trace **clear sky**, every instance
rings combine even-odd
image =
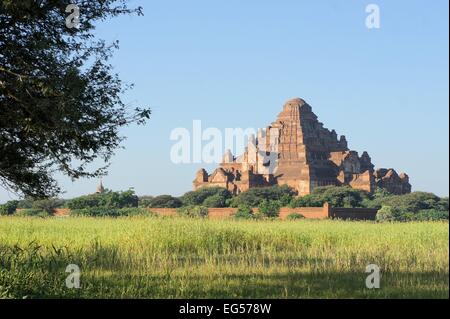
[[[391,1],[329,0],[308,1],[292,0],[226,0],[161,0],[157,1],[131,1],[132,5],[142,5],[145,17],[122,17],[98,26],[98,35],[108,40],[120,40],[120,47],[112,62],[122,79],[136,87],[123,98],[128,103],[151,106],[154,115],[145,127],[130,127],[122,131],[128,138],[112,161],[108,176],[102,179],[106,187],[115,190],[125,190],[133,186],[138,195],[181,194],[191,189],[194,176],[198,168],[212,165],[190,164],[181,165],[170,162],[170,150],[174,143],[168,138],[175,127],[192,128],[192,120],[201,120],[203,127],[231,128],[264,127],[275,119],[285,101],[294,97],[304,98],[325,126],[347,136],[350,148],[361,152],[368,151],[376,167],[390,167],[409,173],[414,190],[429,191],[449,196],[449,85],[448,0],[401,0]],[[60,181],[66,191],[65,198],[93,192],[99,180],[81,180],[74,183],[61,176]],[[380,29],[366,28],[366,6],[371,3],[377,4],[381,11]],[[0,189],[0,202],[13,198],[12,194]]]

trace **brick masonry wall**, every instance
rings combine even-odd
[[[148,210],[157,214],[160,216],[175,216],[177,213],[177,209],[169,208],[148,208]]]
[[[281,219],[285,219],[291,214],[297,213],[302,215],[306,218],[313,219],[324,219],[328,218],[328,211],[323,207],[306,207],[296,208],[284,207],[280,209],[280,217]]]
[[[280,209],[280,213],[279,215],[280,219],[286,219],[291,214],[298,213],[309,219],[324,219],[331,218],[336,219],[359,220],[375,220],[377,212],[377,209],[357,208],[332,208],[327,203],[322,207],[304,207],[296,208],[284,207]],[[237,212],[237,208],[209,208],[209,218],[215,219],[228,218]],[[153,212],[161,216],[177,216],[177,209],[171,208],[149,208],[148,210]],[[57,209],[55,213],[56,216],[63,216],[70,215],[70,209]],[[257,207],[253,211],[258,212]]]
[[[65,216],[70,215],[70,209],[68,208],[57,208],[56,210],[55,208],[54,215],[57,216]]]
[[[330,208],[330,218],[338,219],[357,220],[375,220],[378,211],[377,209],[361,208]]]
[[[327,203],[322,207],[304,207],[296,208],[284,207],[280,209],[279,217],[282,219],[286,219],[291,214],[298,213],[309,219],[325,219],[329,218],[338,219],[363,220],[375,220],[377,212],[377,209],[355,208],[332,208]],[[209,208],[209,218],[217,219],[230,217],[237,212],[237,208]],[[162,216],[173,216],[177,214],[176,209],[162,208],[150,208],[148,209]],[[259,210],[255,207],[253,211],[257,212]]]
[[[323,207],[301,208],[296,208],[284,207],[280,209],[280,218],[284,219],[291,214],[296,213],[301,214],[307,218],[316,219],[323,219],[328,218],[328,213]],[[208,214],[209,218],[215,219],[228,218],[237,212],[238,208],[208,208]],[[164,208],[149,208],[149,211],[156,213],[161,216],[173,216],[177,214],[176,209]],[[253,208],[254,212],[258,212],[258,208]]]

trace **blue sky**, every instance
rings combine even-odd
[[[121,132],[128,137],[112,161],[108,176],[104,178],[104,186],[116,190],[125,190],[133,186],[139,195],[171,194],[178,195],[190,190],[196,170],[203,165],[209,169],[214,166],[196,164],[176,165],[170,162],[170,150],[174,143],[168,139],[173,128],[180,127],[192,128],[192,120],[201,120],[204,128],[264,127],[275,119],[285,101],[294,97],[302,97],[308,102],[325,126],[347,136],[350,149],[369,152],[376,167],[393,167],[410,175],[414,190],[430,191],[447,196],[449,192],[449,129],[448,0],[361,1],[357,0],[281,1],[267,0],[227,1],[197,0],[163,0],[157,1],[130,1],[134,5],[142,5],[145,17],[123,17],[101,24],[96,33],[105,40],[120,40],[120,48],[111,62],[123,80],[136,86],[123,98],[128,104],[151,106],[154,115],[145,127],[128,127]],[[74,183],[60,176],[61,184],[67,192],[63,198],[94,192],[98,180],[80,180]],[[381,29],[369,29],[365,27],[366,6],[371,3],[379,5],[381,12]],[[14,196],[0,189],[0,201],[6,201]]]

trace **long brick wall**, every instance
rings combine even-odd
[[[313,219],[324,219],[328,218],[328,211],[326,207],[304,207],[296,208],[284,207],[280,209],[280,213],[279,215],[281,219],[285,219],[291,214],[297,213],[302,215],[306,218]]]
[[[334,208],[325,203],[324,207],[304,207],[296,208],[284,207],[280,209],[279,217],[282,219],[286,219],[291,214],[298,213],[309,219],[325,219],[329,218],[336,219],[359,220],[375,220],[377,212],[377,209],[355,208]],[[209,218],[217,219],[230,217],[237,212],[237,208],[208,208],[208,214]],[[177,214],[177,209],[167,208],[149,208],[149,210],[156,213],[161,216],[173,216]],[[258,208],[254,208],[254,212],[258,212]]]
[[[284,207],[280,209],[279,215],[280,219],[286,219],[291,214],[298,213],[309,219],[325,219],[329,218],[334,219],[359,220],[376,220],[377,209],[357,208],[334,208],[325,203],[324,207],[304,207],[296,208]],[[217,219],[228,218],[237,212],[237,208],[208,208],[208,214],[209,218]],[[177,215],[177,209],[173,208],[149,208],[148,210],[153,212],[161,216],[173,216]],[[59,216],[70,215],[70,209],[57,209],[54,215]],[[254,211],[257,212],[259,208],[255,208]]]
[[[284,207],[280,209],[279,217],[282,219],[286,219],[290,214],[296,213],[301,214],[306,218],[317,219],[323,219],[328,218],[328,211],[324,207],[298,208]],[[214,219],[229,218],[237,212],[238,208],[208,208],[208,217]],[[167,208],[149,208],[149,211],[156,213],[161,216],[173,216],[177,214],[177,209]],[[253,208],[254,212],[258,212],[258,208]]]
[[[330,210],[329,217],[332,218],[336,219],[359,220],[375,220],[378,211],[377,209],[361,208],[330,208]]]

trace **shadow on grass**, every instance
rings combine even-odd
[[[342,272],[308,273],[290,272],[289,273],[246,275],[216,275],[206,279],[202,276],[195,277],[189,277],[189,281],[202,283],[196,286],[196,289],[191,291],[190,296],[204,298],[210,297],[215,298],[402,298],[406,297],[413,298],[448,298],[448,274],[430,273],[399,273],[387,274],[383,277],[381,289],[371,290],[365,287],[366,273]]]
[[[261,258],[255,267],[250,264],[246,267],[229,267],[239,263],[233,258],[223,258],[223,264],[219,255],[214,266],[208,265],[208,271],[203,270],[202,265],[206,262],[204,258],[190,259],[188,264],[182,257],[166,258],[143,266],[135,261],[120,258],[116,249],[93,245],[92,249],[74,254],[67,250],[57,249],[43,251],[40,247],[31,245],[28,249],[16,247],[11,248],[0,247],[0,298],[186,298],[370,298],[449,298],[449,272],[394,272],[382,274],[381,289],[368,289],[365,285],[367,274],[363,272],[326,272],[308,272],[304,262],[325,266],[330,260],[310,259],[298,260],[294,258],[274,259],[267,263]],[[68,289],[65,285],[66,276],[65,267],[73,263],[80,265],[82,272],[80,289]]]
[[[174,275],[169,273],[160,275],[132,275],[119,271],[115,273],[88,274],[82,277],[82,288],[76,291],[61,290],[47,291],[50,295],[42,295],[38,294],[33,297],[42,298],[51,297],[74,298],[166,298],[174,299],[181,298],[193,298],[197,299],[210,298],[254,298],[258,299],[271,298],[279,299],[316,298],[448,298],[448,273],[393,273],[384,275],[381,282],[381,288],[372,290],[365,287],[366,274],[346,272],[340,273],[300,273],[296,272],[272,274],[223,274],[219,273],[206,275],[199,274],[194,272],[186,275]]]

